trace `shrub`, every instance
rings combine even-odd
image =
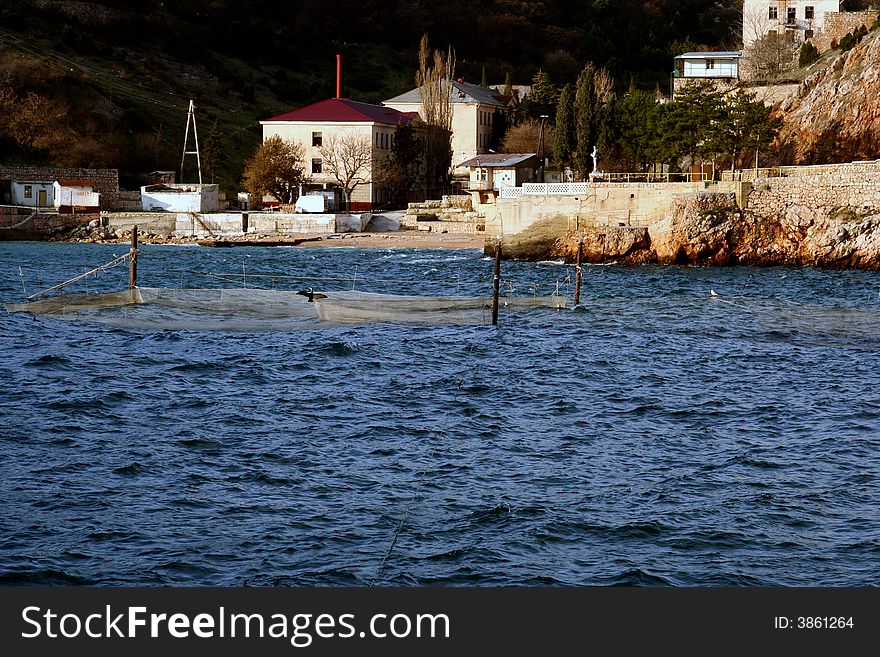
[[[805,41],[800,50],[798,64],[802,68],[809,66],[818,60],[820,56],[818,49],[809,41]]]

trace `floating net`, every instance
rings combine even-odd
[[[356,291],[337,291],[315,292],[312,301],[304,294],[290,291],[245,288],[215,289],[137,288],[120,292],[101,294],[64,294],[28,303],[4,305],[7,311],[57,316],[66,319],[93,320],[127,328],[213,330],[289,330],[325,325],[375,323],[469,325],[491,324],[492,301],[489,297],[391,295]],[[499,308],[565,308],[565,298],[560,295],[526,297],[500,297]]]

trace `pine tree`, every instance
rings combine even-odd
[[[532,86],[524,102],[526,113],[533,118],[538,118],[542,115],[547,115],[552,122],[557,102],[557,92],[547,73],[539,70],[533,79]]]
[[[489,84],[488,83],[487,74],[485,65],[482,66],[481,87],[488,88]]]

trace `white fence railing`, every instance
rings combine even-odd
[[[520,187],[504,187],[499,190],[501,199],[514,199],[526,195],[556,196],[569,195],[585,195],[589,193],[591,183],[583,182],[573,183],[525,183]],[[686,191],[736,192],[736,181],[718,181],[704,180],[702,181],[691,181],[690,186]],[[632,181],[628,184],[648,184],[643,180],[641,181]],[[667,180],[657,180],[651,182],[662,183],[667,183]],[[627,184],[627,181],[617,180],[618,184]],[[703,183],[698,186],[693,183]]]

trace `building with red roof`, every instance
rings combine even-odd
[[[351,193],[350,211],[368,211],[386,201],[386,191],[374,181],[375,173],[390,153],[396,131],[402,126],[410,125],[418,116],[418,112],[402,112],[389,107],[360,102],[345,98],[331,98],[260,121],[264,140],[274,136],[303,145],[305,152],[306,175],[309,179],[311,188],[331,189],[339,186],[336,170],[358,167],[357,178],[361,180]]]

